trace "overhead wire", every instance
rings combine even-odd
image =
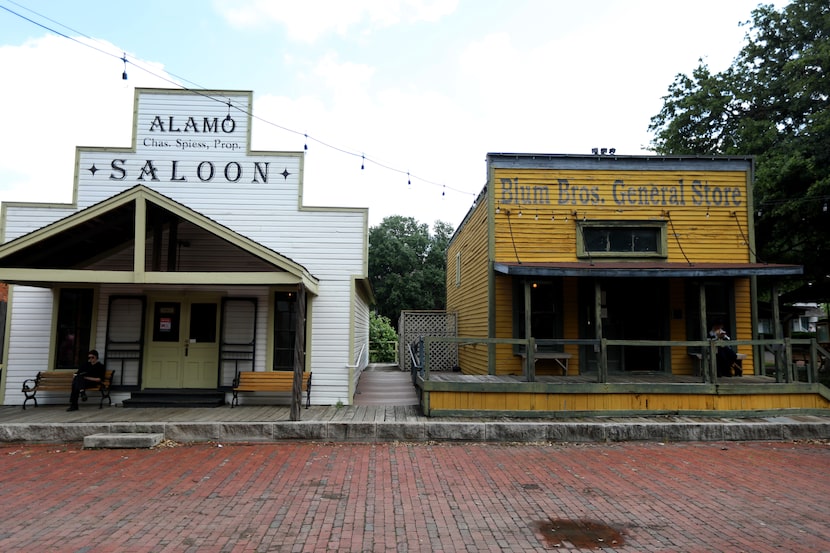
[[[94,45],[80,40],[0,4],[0,8],[28,22],[57,35],[110,57],[117,59],[150,75],[182,89],[212,100],[225,104],[230,103],[227,98],[218,98],[204,92],[208,88],[165,69],[165,73],[181,81],[178,82],[157,73],[128,58],[125,53],[121,55],[107,51]],[[369,163],[380,168],[403,175],[407,175],[409,185],[414,180],[442,188],[442,197],[447,189],[460,194],[476,197],[477,193],[467,191],[425,178],[411,172],[411,170],[400,169],[387,163],[381,162],[363,153],[358,153],[335,145],[310,135],[306,132],[297,131],[264,118],[253,113],[252,109],[246,110],[234,105],[236,110],[265,124],[289,133],[304,137],[307,141],[303,149],[308,150],[308,140],[343,154],[362,158],[362,169],[365,163]],[[99,42],[90,36],[35,11],[12,0],[6,1],[39,17],[93,42]],[[188,83],[197,88],[184,87],[180,82]]]

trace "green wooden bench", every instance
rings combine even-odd
[[[238,404],[238,392],[293,392],[293,381],[294,375],[293,371],[238,371],[234,379],[232,389],[233,396],[231,407]],[[310,407],[311,372],[304,372],[302,376],[302,390],[306,392],[306,408]]]
[[[55,370],[53,371],[40,371],[34,379],[28,379],[23,382],[22,388],[25,398],[23,405],[24,411],[28,401],[32,400],[36,408],[38,405],[36,395],[38,391],[61,392],[70,393],[72,388],[72,381],[75,374],[75,370]],[[114,370],[106,370],[103,381],[99,384],[89,383],[85,388],[85,392],[99,391],[102,396],[98,407],[102,409],[105,398],[112,406],[112,401],[110,397],[110,391],[115,372]],[[86,396],[82,395],[82,399],[86,400]]]

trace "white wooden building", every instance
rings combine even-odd
[[[315,404],[351,404],[357,379],[368,360],[369,305],[373,298],[367,276],[367,208],[309,207],[303,204],[303,152],[250,151],[252,92],[243,91],[201,91],[138,89],[135,96],[133,142],[130,148],[77,148],[72,204],[3,203],[1,216],[0,281],[11,284],[0,394],[4,405],[22,404],[21,384],[41,370],[75,369],[90,348],[98,349],[107,367],[116,370],[114,400],[120,402],[143,390],[210,390],[228,394],[236,370],[293,370],[297,290],[305,286],[305,370],[313,373],[311,401]],[[38,395],[40,403],[66,403],[65,395]],[[249,394],[240,400],[278,402],[281,398]]]

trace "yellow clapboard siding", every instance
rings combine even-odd
[[[496,169],[494,199],[499,212],[495,217],[495,261],[507,262],[576,261],[576,219],[617,221],[634,220],[664,221],[668,228],[667,261],[720,262],[750,261],[747,174],[741,171],[712,171],[693,173],[686,171],[624,171]],[[642,189],[663,191],[664,196],[644,196],[649,205],[628,202],[620,203],[620,180],[624,182],[623,191]],[[692,189],[695,179],[719,193],[720,205],[714,205],[714,196],[696,196]],[[683,205],[672,205],[665,193],[667,189],[679,187],[680,180],[684,183]],[[499,184],[505,179],[519,183],[525,194],[508,194]],[[561,181],[568,181],[567,191],[563,191]],[[589,191],[574,197],[573,191]]]
[[[675,411],[761,411],[785,409],[830,409],[830,402],[818,394],[801,393],[785,394],[749,394],[727,395],[687,394],[541,394],[519,393],[449,392],[431,391],[430,396],[430,409],[441,410],[498,411],[596,412],[631,411],[652,411],[656,412]]]
[[[458,336],[483,337],[488,336],[488,281],[489,275],[486,202],[480,202],[470,216],[469,220],[450,244],[447,255],[446,287],[447,293],[447,310],[458,312]],[[487,347],[482,345],[470,346],[459,347],[459,364],[466,372],[474,374],[486,374],[488,370]],[[460,260],[460,280],[457,264]]]

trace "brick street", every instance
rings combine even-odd
[[[185,552],[442,551],[493,552],[497,551],[750,552],[830,551],[830,444],[818,442],[735,442],[572,444],[353,444],[294,442],[257,444],[164,444],[151,450],[83,450],[79,444],[3,444],[0,449],[0,551],[123,552]]]

